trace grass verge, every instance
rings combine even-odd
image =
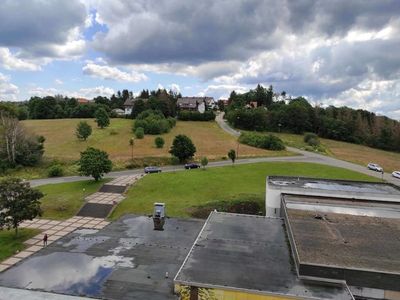
[[[36,229],[22,228],[18,228],[18,236],[16,236],[14,230],[0,230],[0,262],[15,254],[17,251],[21,251],[26,248],[24,241],[28,240],[41,232],[40,230]]]
[[[43,211],[42,218],[58,220],[67,219],[74,216],[77,213],[84,202],[84,198],[89,195],[96,192],[104,183],[111,179],[104,179],[97,182],[93,180],[56,184],[51,184],[38,187],[45,195],[41,200],[41,207]]]
[[[217,201],[231,200],[241,194],[251,194],[255,197],[265,197],[265,180],[268,175],[304,176],[322,178],[357,180],[375,181],[378,179],[346,169],[311,163],[295,163],[269,162],[253,164],[211,168],[177,172],[154,174],[145,177],[134,185],[129,191],[126,199],[119,204],[111,215],[111,219],[116,219],[127,213],[146,214],[152,214],[153,202],[165,202],[167,215],[173,217],[189,217],[194,207]]]

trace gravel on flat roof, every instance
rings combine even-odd
[[[347,289],[342,286],[323,285],[301,280],[297,277],[294,263],[292,259],[283,219],[244,215],[212,212],[203,229],[180,271],[175,278],[175,283],[201,287],[214,286],[227,289],[252,290],[258,293],[295,296],[300,297],[310,297],[328,299],[352,299]]]

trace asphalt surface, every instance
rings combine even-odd
[[[274,157],[246,158],[236,160],[234,164],[247,164],[265,162],[271,162],[275,161],[282,162],[301,162],[316,163],[338,167],[344,168],[385,180],[387,182],[395,185],[400,186],[400,179],[395,178],[389,173],[382,174],[374,171],[368,170],[366,167],[327,156],[311,152],[305,151],[291,147],[287,147],[288,150],[296,154],[296,156]],[[60,183],[73,182],[92,179],[91,177],[77,176],[66,177],[50,178],[30,180],[31,185],[32,187],[43,185]],[[221,128],[229,134],[236,137],[240,136],[240,132],[235,130],[228,125],[223,118],[223,113],[216,116],[216,121]],[[104,176],[107,178],[112,178],[129,175],[143,174],[144,170],[142,169],[135,169],[129,170],[111,172]],[[185,171],[183,164],[176,166],[169,166],[161,167],[162,172]],[[219,167],[231,165],[231,161],[229,160],[210,162],[207,167]]]

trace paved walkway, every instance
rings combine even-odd
[[[0,300],[6,300],[17,299],[19,300],[23,299],[30,300],[93,300],[93,298],[90,298],[73,296],[57,294],[46,292],[28,290],[13,288],[4,287],[0,287]]]
[[[28,247],[22,251],[5,260],[0,263],[0,272],[4,271],[25,258],[28,257],[43,248],[43,238],[44,234],[48,234],[48,245],[63,237],[78,228],[95,229],[100,230],[111,223],[102,218],[82,216],[74,216],[74,217],[61,221],[42,219],[37,218],[31,221],[26,221],[20,224],[20,228],[27,228],[38,229],[42,231],[41,233],[30,239],[24,242]],[[107,204],[115,205],[125,198],[122,194],[114,193],[101,193],[97,192],[85,198],[86,203]],[[144,176],[143,174],[139,175],[132,175],[119,177],[106,184],[109,186],[122,186],[126,187],[131,185]],[[110,205],[110,210],[113,208]]]

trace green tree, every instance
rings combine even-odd
[[[80,175],[87,176],[91,176],[97,181],[102,178],[103,174],[110,172],[112,169],[112,161],[108,158],[108,154],[104,151],[90,147],[89,147],[83,152],[81,152],[81,156],[78,163],[80,167],[79,166],[79,171]]]
[[[201,160],[201,164],[203,168],[204,170],[208,164],[208,158],[207,157],[203,157]]]
[[[172,146],[169,152],[170,153],[174,156],[178,157],[179,161],[183,162],[194,156],[195,152],[196,152],[196,148],[192,141],[188,136],[184,135],[176,135],[174,139],[172,145]]]
[[[102,108],[97,109],[94,116],[95,116],[95,121],[100,128],[102,129],[109,126],[110,122],[109,116],[107,112],[104,108],[100,107]]]
[[[43,197],[43,194],[39,191],[30,187],[29,182],[24,182],[20,179],[16,178],[8,178],[0,181],[0,228],[4,226],[9,229],[13,228],[18,236],[18,227],[24,220],[31,220],[38,216],[41,216],[40,202],[39,199]]]
[[[232,163],[233,165],[236,159],[236,154],[235,150],[231,149],[228,153],[228,157],[232,160]]]
[[[82,121],[78,123],[76,130],[76,135],[78,139],[86,141],[86,140],[92,133],[92,128],[87,122],[83,121]]]
[[[135,134],[136,138],[141,139],[143,139],[144,135],[144,129],[141,127],[139,127],[135,129]]]
[[[154,141],[157,148],[163,148],[163,147],[165,143],[164,139],[161,137],[156,137]]]

